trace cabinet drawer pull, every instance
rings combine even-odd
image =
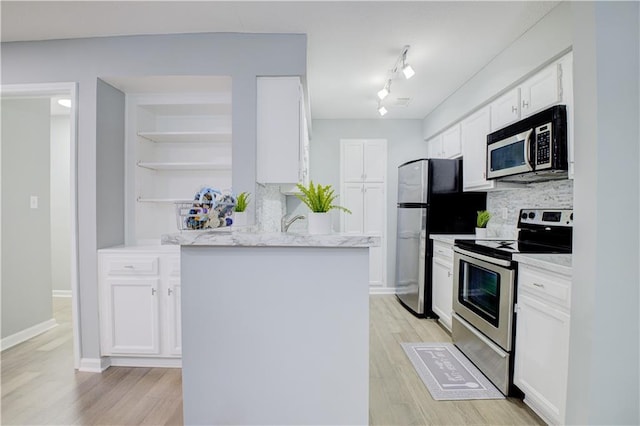
[[[167,289],[169,297],[170,296],[171,296],[173,292],[170,288],[168,289]]]
[[[152,296],[156,294],[156,289],[154,288],[152,288],[151,291]]]
[[[537,283],[533,282],[535,283],[531,283],[535,286],[540,288],[544,288],[545,286],[542,284]]]
[[[124,265],[123,267],[127,269],[135,269],[135,266],[133,265]]]

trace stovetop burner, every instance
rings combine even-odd
[[[519,236],[518,240],[483,239],[473,240],[456,240],[454,245],[469,251],[511,261],[513,253],[572,253],[572,231],[573,211],[565,209],[521,209],[518,225]]]

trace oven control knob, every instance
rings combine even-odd
[[[521,216],[522,219],[526,219],[527,217],[527,213],[525,212],[523,212]]]
[[[529,218],[530,219],[534,219],[535,217],[535,212],[529,212],[528,216]]]
[[[573,221],[573,213],[571,213],[570,216],[570,220]]]

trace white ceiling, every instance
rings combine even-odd
[[[390,112],[384,118],[419,119],[424,117],[560,2],[526,1],[507,2],[461,1],[438,2],[426,1],[352,1],[288,1],[282,2],[260,1],[144,1],[140,2],[56,1],[4,1],[0,2],[2,42],[119,35],[214,32],[286,33],[306,33],[308,38],[308,84],[313,118],[334,119],[378,118],[376,92],[381,89],[404,45],[411,45],[407,59],[417,73],[411,80],[396,79],[392,84],[392,94],[384,101]],[[407,107],[392,107],[396,98],[412,98]]]

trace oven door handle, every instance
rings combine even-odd
[[[462,249],[454,245],[454,252],[455,252],[474,258],[490,263],[496,264],[502,266],[507,267],[507,268],[511,266],[511,262],[503,259],[499,259],[481,254]]]
[[[502,358],[506,358],[508,355],[508,353],[501,349],[501,348],[491,341],[481,333],[479,332],[473,327],[466,323],[466,321],[461,316],[454,312],[453,311],[452,316],[458,320],[458,323],[465,327],[470,332],[484,343],[497,354]]]

